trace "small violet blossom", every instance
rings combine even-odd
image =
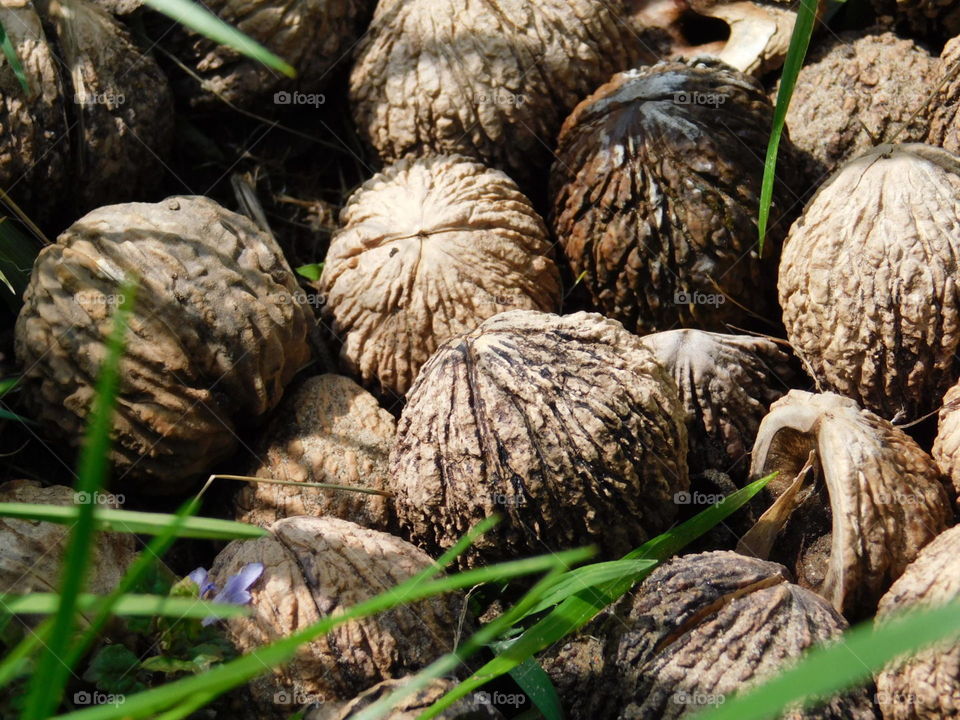
[[[209,580],[208,570],[199,567],[186,576],[199,587],[199,598],[206,599],[211,593],[215,593],[211,602],[218,603],[246,605],[253,599],[249,589],[262,575],[264,568],[263,563],[248,563],[236,574],[229,577],[222,590],[218,591],[216,585]],[[202,626],[208,626],[216,622],[217,618],[209,617],[202,621]]]

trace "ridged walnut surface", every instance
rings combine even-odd
[[[933,86],[939,88],[937,93],[931,101],[932,114],[927,142],[940,146],[953,153],[960,153],[960,73],[957,72],[960,67],[960,35],[947,43],[940,57],[940,62]]]
[[[944,396],[938,419],[938,430],[932,450],[932,455],[941,471],[952,486],[955,498],[960,496],[960,382],[950,388]]]
[[[431,682],[427,687],[414,693],[402,701],[387,714],[383,716],[384,720],[415,720],[434,703],[455,687],[456,683],[447,679],[438,679]],[[491,705],[482,703],[478,698],[485,691],[478,691],[469,695],[435,716],[439,720],[502,720],[504,716]],[[405,679],[384,681],[362,694],[346,705],[342,711],[334,716],[336,720],[351,720],[362,710],[385,697],[405,684]],[[305,720],[328,720],[320,714],[312,718],[309,714]]]
[[[884,142],[923,142],[929,122],[928,115],[922,112],[928,102],[938,64],[938,60],[912,41],[900,38],[893,34],[844,33],[818,47],[800,72],[787,117],[793,143],[806,154],[803,161],[811,183],[819,185],[825,176],[849,160]]]
[[[331,373],[307,380],[279,405],[257,451],[258,460],[247,474],[275,480],[333,484],[387,491],[389,487],[389,454],[393,444],[396,426],[393,416],[379,406],[375,398],[348,378]],[[386,497],[345,491],[253,483],[244,485],[236,497],[237,520],[266,527],[279,519],[301,515],[338,517],[367,527],[388,530],[391,502]]]
[[[756,432],[771,403],[781,397],[789,389],[782,378],[788,375],[787,357],[775,343],[763,338],[721,334],[685,329],[668,331],[644,336],[642,340],[677,383],[686,414],[689,443],[688,464],[692,475],[711,469],[738,476],[746,473],[747,456],[756,436]]]
[[[960,270],[960,158],[927,145],[910,144],[901,146],[883,146],[847,164],[821,188],[791,229],[779,268],[779,294],[789,341],[823,389],[845,395],[887,418],[912,419],[937,407],[944,393],[956,379],[956,355],[960,337],[960,300],[956,283]]]
[[[79,445],[94,395],[94,386],[125,275],[135,274],[140,278],[135,308],[128,324],[114,428],[115,443],[111,457],[117,477],[148,493],[176,492],[235,449],[235,426],[254,422],[279,402],[284,386],[311,357],[307,339],[313,319],[308,308],[297,303],[297,284],[277,244],[248,220],[203,197],[175,197],[156,204],[132,203],[101,208],[81,218],[41,253],[34,267],[16,326],[16,353],[24,369],[25,400],[50,433]]]
[[[350,95],[357,128],[387,162],[409,154],[460,153],[505,170],[522,184],[548,166],[555,136],[566,114],[589,92],[615,72],[631,67],[644,49],[615,5],[601,0],[541,0],[535,3],[512,0],[385,0],[379,3],[370,31],[360,43],[350,81]]]
[[[343,226],[331,243],[321,280],[325,301],[324,314],[343,343],[341,358],[347,369],[377,391],[402,395],[411,387],[420,369],[437,347],[453,336],[473,330],[484,320],[508,309],[559,310],[561,295],[559,272],[553,260],[545,226],[525,196],[507,176],[464,157],[433,157],[412,161],[400,161],[373,178],[351,197],[340,218]]]
[[[758,208],[765,147],[773,110],[759,83],[717,61],[691,63],[667,62],[617,75],[578,106],[564,124],[551,177],[551,224],[576,277],[581,276],[597,309],[641,334],[681,325],[720,330],[729,322],[742,326],[750,319],[738,303],[760,315],[775,316],[772,276],[760,262],[756,249]],[[777,254],[798,197],[777,183],[765,251],[768,264]],[[793,146],[783,143],[779,177],[793,179]]]
[[[942,643],[920,653],[906,663],[892,664],[877,676],[878,699],[885,720],[950,720],[960,717],[960,644]],[[938,607],[956,600],[960,594],[960,528],[953,528],[943,533],[927,546],[881,600],[878,611],[878,621],[881,626],[887,616],[913,609]]]
[[[816,451],[816,471],[828,494],[832,524],[828,536],[829,549],[817,563],[820,577],[814,582],[799,579],[830,601],[840,612],[857,618],[871,613],[879,599],[926,544],[952,523],[950,503],[937,465],[907,434],[852,401],[832,393],[815,394],[794,390],[775,403],[760,426],[753,452],[752,476],[757,477],[777,470],[781,473],[770,485],[779,495],[808,459],[810,450]],[[807,548],[781,549],[794,553],[802,565]],[[814,553],[818,545],[811,543]]]
[[[470,334],[448,341],[423,368],[401,417],[392,461],[398,518],[414,541],[434,551],[450,546],[482,518],[498,512],[504,519],[496,529],[479,539],[464,557],[467,565],[598,543],[605,558],[618,557],[669,526],[676,514],[673,495],[688,488],[686,459],[687,439],[676,386],[640,341],[615,322],[587,312],[566,316],[515,310],[492,318]]]
[[[906,34],[922,36],[934,42],[944,40],[960,33],[960,7],[955,0],[872,0],[873,7],[880,16],[881,22],[893,24]]]
[[[430,557],[399,538],[338,519],[298,517],[281,520],[271,527],[272,537],[231,543],[216,559],[211,570],[212,579],[221,584],[248,563],[259,562],[265,565],[264,574],[251,589],[253,617],[229,620],[228,635],[240,651],[247,652],[295,632],[387,590],[432,565]],[[312,696],[319,701],[347,700],[377,683],[419,669],[452,649],[462,608],[460,595],[445,595],[398,607],[367,619],[343,624],[327,635],[301,647],[294,659],[273,675],[252,682],[254,697],[265,706],[272,706],[274,694],[280,690]]]

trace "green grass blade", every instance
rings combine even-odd
[[[0,23],[0,49],[14,73],[25,94],[30,94],[30,89],[27,77],[19,57],[2,23]]]
[[[71,670],[61,661],[68,649],[77,621],[77,599],[83,587],[89,565],[96,526],[94,515],[95,503],[90,502],[77,506],[77,514],[62,565],[60,591],[61,598],[47,642],[39,657],[36,671],[30,681],[23,714],[24,720],[43,720],[53,714],[60,701]],[[108,458],[110,453],[112,418],[120,382],[120,366],[128,320],[136,296],[136,284],[127,281],[122,290],[124,300],[115,313],[105,358],[100,368],[92,410],[78,464],[77,491],[94,496],[104,485],[108,471]]]
[[[250,614],[250,609],[244,606],[205,602],[192,598],[179,598],[157,595],[127,594],[117,600],[112,609],[112,614],[116,616],[146,616],[202,619],[208,617],[226,618],[242,616]],[[27,595],[0,594],[0,615],[9,614],[27,614],[48,615],[56,613],[60,605],[60,596],[55,593],[34,593]],[[78,610],[84,612],[99,609],[106,597],[92,594],[80,594],[76,601]]]
[[[13,412],[0,408],[0,420],[8,420],[28,425],[36,425],[35,422],[27,418],[21,416]]]
[[[20,382],[20,377],[11,377],[0,380],[0,398],[16,389]]]
[[[296,76],[296,70],[286,62],[246,35],[223,21],[200,5],[190,0],[144,0],[145,4],[214,41],[231,48],[291,78]]]
[[[806,55],[812,35],[817,13],[817,0],[801,0],[782,73],[773,119],[773,123],[765,160],[758,220],[759,244],[759,253],[762,257],[776,177],[777,156],[789,106],[798,76]]]
[[[756,688],[696,716],[696,720],[759,720],[776,717],[788,706],[796,702],[816,704],[816,697],[826,698],[869,679],[872,673],[900,655],[914,652],[933,643],[955,639],[960,632],[960,600],[938,608],[909,611],[875,629],[869,621],[850,630],[836,643],[812,651],[798,664]]]
[[[322,263],[316,263],[312,264],[304,265],[296,268],[296,272],[303,277],[313,282],[319,281],[323,270],[324,264]]]
[[[176,516],[168,514],[121,510],[97,507],[94,516],[96,530],[136,534],[155,535],[163,533],[174,520]],[[201,539],[254,539],[270,534],[265,529],[244,523],[214,518],[186,518],[178,530],[178,537]],[[0,503],[0,517],[8,517],[44,521],[68,525],[76,522],[83,505],[71,506],[57,506],[23,503]]]
[[[3,217],[0,221],[0,282],[8,292],[2,292],[5,302],[12,311],[18,310],[21,302],[20,298],[28,283],[33,264],[40,250],[39,244],[30,237],[19,230],[9,218]]]
[[[560,700],[555,687],[549,676],[535,659],[529,658],[508,673],[532,702],[546,720],[563,720],[564,716]]]

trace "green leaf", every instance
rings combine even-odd
[[[305,278],[313,282],[319,281],[323,270],[324,264],[322,263],[316,263],[305,265],[296,268],[296,272]]]
[[[175,519],[175,515],[113,509],[97,506],[94,515],[95,529],[125,533],[155,535],[162,533]],[[191,518],[184,519],[177,532],[177,537],[203,539],[253,539],[266,536],[268,532],[262,528],[244,523],[213,518]],[[76,522],[80,512],[88,503],[72,506],[54,506],[16,502],[10,503],[0,503],[0,516],[44,521],[69,525]]]
[[[0,379],[0,398],[13,391],[18,387],[21,379],[20,377],[9,377],[11,378]]]
[[[529,658],[508,673],[540,712],[546,720],[563,720],[564,716],[559,698],[555,687],[549,676],[534,658]]]
[[[30,94],[30,89],[27,77],[19,57],[2,23],[0,23],[0,49],[10,65],[19,83],[25,94]],[[0,279],[6,280],[0,274]]]
[[[776,177],[777,156],[789,106],[798,76],[806,55],[812,35],[817,13],[817,0],[800,0],[797,16],[782,73],[773,119],[773,124],[766,154],[758,220],[759,244],[759,253],[762,257]]]
[[[95,684],[99,690],[110,693],[118,693],[122,694],[142,689],[142,685],[135,674],[141,663],[136,654],[122,644],[111,644],[103,647],[93,657],[88,668],[83,677],[87,681]]]
[[[143,0],[147,5],[178,22],[216,42],[229,47],[291,78],[296,77],[296,71],[289,64],[243,33],[232,27],[200,5],[190,0]]]
[[[116,616],[137,616],[205,619],[207,617],[227,618],[247,615],[251,612],[248,607],[222,603],[213,603],[187,598],[172,598],[168,596],[142,595],[128,594],[117,600],[112,609],[112,614]],[[31,614],[42,615],[55,613],[60,606],[60,596],[55,593],[32,593],[27,595],[0,594],[0,614]],[[87,594],[81,594],[76,599],[77,609],[84,612],[96,609],[101,605],[106,596]]]
[[[34,421],[23,417],[15,413],[0,408],[0,420],[8,420],[29,425],[37,425]]]

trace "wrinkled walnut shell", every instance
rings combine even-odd
[[[404,395],[422,366],[438,346],[450,338],[476,328],[484,320],[507,309],[558,310],[561,299],[560,274],[551,257],[551,247],[542,219],[508,176],[463,157],[435,157],[398,162],[367,182],[349,201],[341,215],[343,226],[331,242],[321,279],[325,315],[342,344],[341,359],[349,371],[380,392]]]
[[[960,497],[960,411],[960,382],[950,388],[945,395],[939,414],[938,430],[932,450],[932,455],[942,473],[951,484],[955,498]]]
[[[927,143],[940,146],[953,153],[960,153],[960,71],[960,35],[947,43],[941,54],[937,74],[934,78],[933,86],[938,88],[937,93],[930,101],[932,110]]]
[[[403,700],[387,714],[383,716],[383,720],[417,720],[421,714],[456,685],[452,680],[438,679],[433,681],[426,687]],[[437,720],[502,720],[504,716],[491,705],[478,700],[479,695],[482,699],[481,690],[471,696],[465,697],[436,716]],[[362,710],[405,685],[405,677],[397,680],[386,680],[369,689],[347,704],[342,711],[334,716],[334,720],[349,720]],[[308,715],[306,720],[328,720],[324,717]]]
[[[604,557],[618,557],[669,526],[676,514],[673,494],[688,489],[686,432],[676,386],[641,342],[614,321],[587,312],[564,316],[513,310],[490,319],[473,332],[447,342],[427,363],[410,392],[400,422],[392,462],[398,519],[413,540],[434,552],[450,546],[482,518],[497,512],[504,517],[500,525],[482,537],[463,556],[466,565],[597,543]]]
[[[955,0],[872,0],[872,5],[883,23],[893,25],[912,35],[918,35],[933,41],[944,40],[960,33],[960,9]]]

